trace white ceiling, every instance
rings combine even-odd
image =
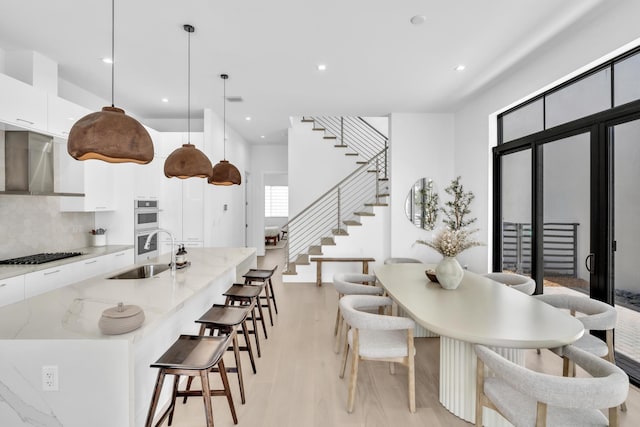
[[[313,2],[301,0],[115,0],[115,105],[148,119],[186,118],[187,114],[187,34],[182,27],[188,23],[197,28],[191,37],[191,117],[201,117],[206,106],[222,115],[222,73],[228,73],[227,96],[242,96],[245,102],[227,104],[227,120],[250,144],[285,143],[289,117],[303,115],[348,115],[375,116],[398,112],[452,112],[461,106],[468,97],[492,83],[520,61],[555,38],[603,5],[604,0],[326,0]],[[59,76],[105,99],[111,99],[111,68],[100,60],[111,53],[111,0],[0,0],[0,49],[34,50],[59,63]],[[426,22],[416,27],[408,21],[415,15],[426,15]],[[328,66],[323,73],[315,68],[320,62]],[[463,72],[453,71],[457,64],[466,64]],[[171,102],[161,103],[163,96]]]

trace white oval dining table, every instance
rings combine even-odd
[[[456,290],[446,290],[426,277],[425,270],[435,266],[424,264],[392,264],[375,267],[375,274],[387,293],[407,315],[413,318],[419,325],[440,336],[439,398],[442,405],[455,415],[471,423],[475,422],[476,357],[473,348],[473,344],[483,344],[491,347],[510,360],[524,366],[524,349],[559,347],[572,343],[584,334],[583,324],[569,314],[518,291],[469,271],[465,271],[462,281]],[[509,425],[498,415],[485,409],[483,419],[484,426]]]

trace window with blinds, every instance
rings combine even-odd
[[[288,186],[265,186],[265,217],[288,217]]]

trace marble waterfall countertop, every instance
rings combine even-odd
[[[184,302],[204,291],[212,281],[240,265],[255,265],[256,248],[189,248],[190,267],[176,271],[176,277],[171,277],[171,271],[167,270],[151,278],[115,280],[107,278],[134,267],[133,266],[113,271],[107,274],[82,281],[0,308],[0,339],[126,339],[135,342],[154,330],[155,326],[182,308]],[[119,302],[138,305],[144,310],[145,320],[141,328],[126,334],[111,336],[103,335],[97,326],[103,310],[117,305]],[[156,263],[169,263],[169,253],[157,258]]]
[[[81,252],[81,255],[41,264],[23,265],[0,265],[0,279],[4,279],[21,275],[58,266],[93,258],[118,252],[129,249],[133,249],[133,245],[106,245],[108,246],[86,247],[64,251],[62,252]]]

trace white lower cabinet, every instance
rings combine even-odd
[[[18,302],[23,300],[25,296],[25,283],[24,276],[23,275],[4,279],[0,279],[0,306],[11,304],[15,302]]]
[[[29,298],[58,288],[66,285],[74,281],[75,272],[72,266],[77,263],[72,263],[30,273],[24,274],[25,298]]]
[[[118,252],[105,256],[108,260],[108,269],[104,273],[117,270],[133,264],[134,264],[134,250],[132,249],[122,251]]]

